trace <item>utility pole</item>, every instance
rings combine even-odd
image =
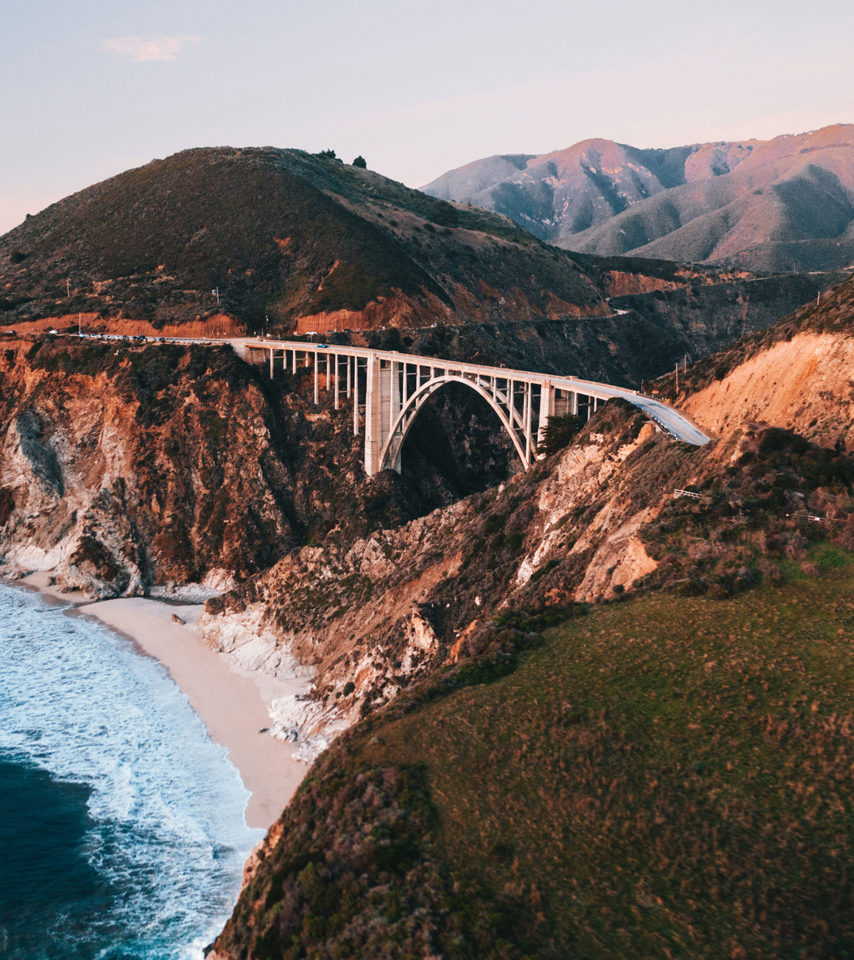
[[[82,336],[82,314],[78,312],[78,336]]]
[[[70,299],[70,278],[66,278],[67,298],[68,299]]]
[[[676,388],[676,393],[678,396],[679,390],[679,376],[678,378],[679,370],[679,364],[677,359],[675,366]]]

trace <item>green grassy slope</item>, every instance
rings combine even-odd
[[[542,633],[538,618],[517,618],[499,628],[527,648],[514,669],[443,673],[363,724],[323,757],[284,816],[282,838],[268,851],[217,945],[217,957],[416,957],[429,951],[444,957],[844,957],[854,951],[851,863],[854,822],[851,810],[854,718],[850,694],[854,671],[854,560],[849,553],[823,546],[812,557],[820,574],[722,601],[656,596],[615,604]]]

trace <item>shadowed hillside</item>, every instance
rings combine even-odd
[[[463,211],[372,172],[295,150],[217,148],[190,150],[122,174],[58,202],[0,238],[0,325],[17,325],[42,318],[84,318],[87,326],[129,318],[162,330],[202,319],[224,334],[236,329],[263,330],[268,316],[272,327],[280,330],[376,327],[386,324],[421,326],[455,315],[457,321],[583,315],[607,312],[599,293],[568,255],[543,245],[505,219],[477,211]]]

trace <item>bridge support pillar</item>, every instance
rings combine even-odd
[[[365,414],[365,470],[368,477],[380,471],[380,460],[384,439],[382,417],[382,405],[381,362],[379,356],[369,356],[367,363],[366,405]]]
[[[333,357],[333,366],[334,370],[333,374],[334,378],[334,409],[338,410],[340,406],[340,358],[336,353]]]
[[[401,408],[400,398],[399,365],[393,361],[385,364],[377,357],[369,357],[367,363],[367,374],[365,424],[365,470],[369,476],[379,472],[383,467],[381,455],[392,426]],[[399,471],[401,462],[399,450],[394,461],[386,466]]]
[[[554,416],[565,416],[572,413],[572,402],[574,394],[561,392],[556,393]]]
[[[384,429],[387,436],[401,411],[401,387],[400,378],[401,364],[397,362],[392,362],[388,369],[389,381],[388,419],[384,421]],[[399,446],[393,462],[387,465],[400,474],[401,468],[401,451]]]
[[[353,432],[357,437],[359,433],[359,363],[358,357],[353,357],[354,368],[353,377]]]
[[[541,393],[537,435],[537,443],[540,447],[544,442],[546,429],[548,418],[552,417],[556,415],[556,406],[557,402],[556,391],[549,380],[542,384]],[[541,457],[545,455],[541,453],[537,455]]]

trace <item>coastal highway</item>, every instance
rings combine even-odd
[[[247,347],[276,350],[295,349],[309,353],[328,350],[351,357],[366,358],[376,355],[393,362],[447,368],[459,371],[462,375],[509,378],[520,383],[531,382],[540,383],[546,380],[556,389],[582,394],[602,400],[621,398],[637,407],[654,422],[676,439],[695,446],[705,445],[711,439],[690,420],[674,408],[663,402],[634,390],[599,382],[551,374],[445,360],[438,358],[356,347],[299,341],[290,341],[253,337],[221,339],[213,338],[152,337],[146,336],[133,337],[110,334],[75,333],[69,335],[92,339],[123,341],[138,344],[161,342],[214,345],[227,343],[241,356],[245,355]]]

